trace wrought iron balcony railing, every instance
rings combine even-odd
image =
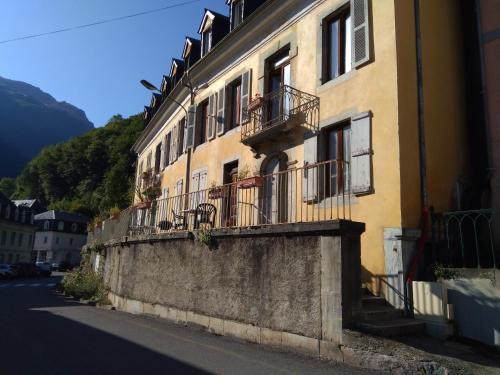
[[[248,121],[242,125],[241,138],[242,143],[246,144],[251,146],[277,134],[291,129],[296,126],[302,126],[311,130],[319,130],[319,113],[320,101],[319,97],[306,93],[289,86],[284,85],[277,90],[250,102],[246,117]]]

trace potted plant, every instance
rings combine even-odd
[[[254,111],[263,106],[264,101],[263,97],[261,97],[259,93],[256,93],[252,99],[250,101],[248,107],[248,111]]]
[[[210,187],[208,191],[208,195],[209,199],[219,199],[225,196],[226,194],[225,195],[226,188],[225,190],[224,186],[218,186],[215,181],[212,181]]]
[[[101,229],[102,227],[102,220],[100,216],[98,214],[93,220],[94,230]]]
[[[115,220],[119,219],[120,213],[121,211],[118,206],[114,206],[109,210],[110,218],[111,220]]]
[[[264,180],[258,171],[254,171],[253,176],[250,176],[250,170],[246,164],[238,173],[237,178],[237,184],[238,188],[243,189],[258,187],[262,187]]]

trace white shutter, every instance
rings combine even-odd
[[[194,105],[188,108],[187,126],[186,143],[186,149],[193,148],[194,146],[195,133],[196,117],[196,106]]]
[[[169,164],[173,164],[174,160],[174,151],[175,133],[175,128],[176,127],[172,128],[170,140],[169,151]]]
[[[366,112],[357,115],[351,119],[351,189],[354,194],[364,194],[372,192],[372,183],[371,156],[372,152],[371,147],[371,112]]]
[[[303,200],[306,202],[314,201],[317,199],[318,185],[318,168],[316,167],[308,168],[308,166],[314,165],[317,163],[318,155],[318,136],[315,134],[308,133],[310,134],[306,134],[307,138],[304,139],[304,164],[302,190]]]
[[[182,179],[178,181],[177,180],[176,189],[176,195],[182,195],[183,193],[183,181]]]
[[[352,63],[353,67],[357,67],[369,61],[370,57],[370,44],[369,7],[368,0],[350,0],[351,12],[351,43]]]
[[[217,134],[220,135],[224,133],[225,129],[225,117],[224,119],[225,111],[225,87],[224,87],[219,90],[218,94],[217,105]]]
[[[216,106],[215,94],[209,96],[208,109],[208,139],[210,140],[214,138],[215,136],[215,126],[216,126],[215,122]]]
[[[248,110],[248,106],[250,98],[251,92],[251,69],[242,74],[241,83],[242,81],[241,90],[241,98],[240,109],[241,107],[240,116],[240,124],[244,124],[249,121]]]
[[[190,207],[191,209],[195,209],[197,207],[199,198],[199,194],[196,193],[200,190],[199,181],[200,183],[200,174],[195,172],[192,176],[192,181],[190,189],[190,195],[189,193],[190,199]]]
[[[166,150],[166,137],[163,137],[161,151],[161,157],[160,166],[160,170],[164,169],[165,165],[165,160],[166,154],[165,156]]]

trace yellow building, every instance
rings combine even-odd
[[[173,60],[169,75],[164,77],[160,89],[145,112],[147,127],[134,146],[137,156],[137,187],[142,199],[147,201],[148,185],[161,188],[160,197],[150,205],[142,205],[136,218],[138,226],[147,224],[157,231],[188,229],[207,222],[214,227],[237,227],[310,221],[348,219],[366,223],[366,231],[362,237],[363,280],[373,292],[384,291],[385,279],[404,273],[414,250],[423,206],[432,206],[441,211],[450,209],[457,179],[468,171],[465,138],[464,94],[459,2],[452,0],[288,0],[248,1],[227,0],[229,17],[206,10],[198,30],[201,39],[186,38],[181,58]]]

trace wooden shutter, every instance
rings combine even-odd
[[[372,192],[372,168],[371,157],[372,153],[371,146],[371,112],[364,112],[352,118],[351,127],[351,189],[354,194],[364,194]]]
[[[216,109],[216,105],[215,94],[211,95],[210,94],[208,105],[208,140],[212,140],[215,136],[215,130],[216,125],[215,121]]]
[[[186,143],[186,149],[192,149],[194,146],[195,135],[196,115],[196,106],[194,105],[188,108],[187,126]]]
[[[161,149],[161,155],[160,166],[160,170],[164,169],[165,164],[165,160],[166,142],[165,137],[163,137]]]
[[[225,129],[225,86],[218,91],[217,100],[217,134],[220,135],[224,133]]]
[[[173,154],[173,160],[176,161],[178,157],[178,150],[179,132],[179,127],[177,124],[174,126],[173,135],[173,151],[172,156]]]
[[[302,190],[303,200],[306,202],[314,201],[317,199],[318,185],[318,168],[316,167],[308,168],[308,166],[315,165],[318,159],[318,135],[309,133],[304,140],[304,164],[303,177]]]
[[[242,84],[241,87],[240,120],[240,124],[244,124],[249,121],[248,110],[248,106],[250,98],[251,92],[251,69],[242,74],[241,80]]]
[[[357,67],[369,61],[370,57],[370,52],[369,7],[368,0],[350,0],[351,12],[351,43],[352,63],[353,67]]]
[[[165,138],[165,144],[166,148],[165,151],[165,155],[164,166],[167,167],[170,163],[170,152],[171,136],[171,132],[168,132]]]

